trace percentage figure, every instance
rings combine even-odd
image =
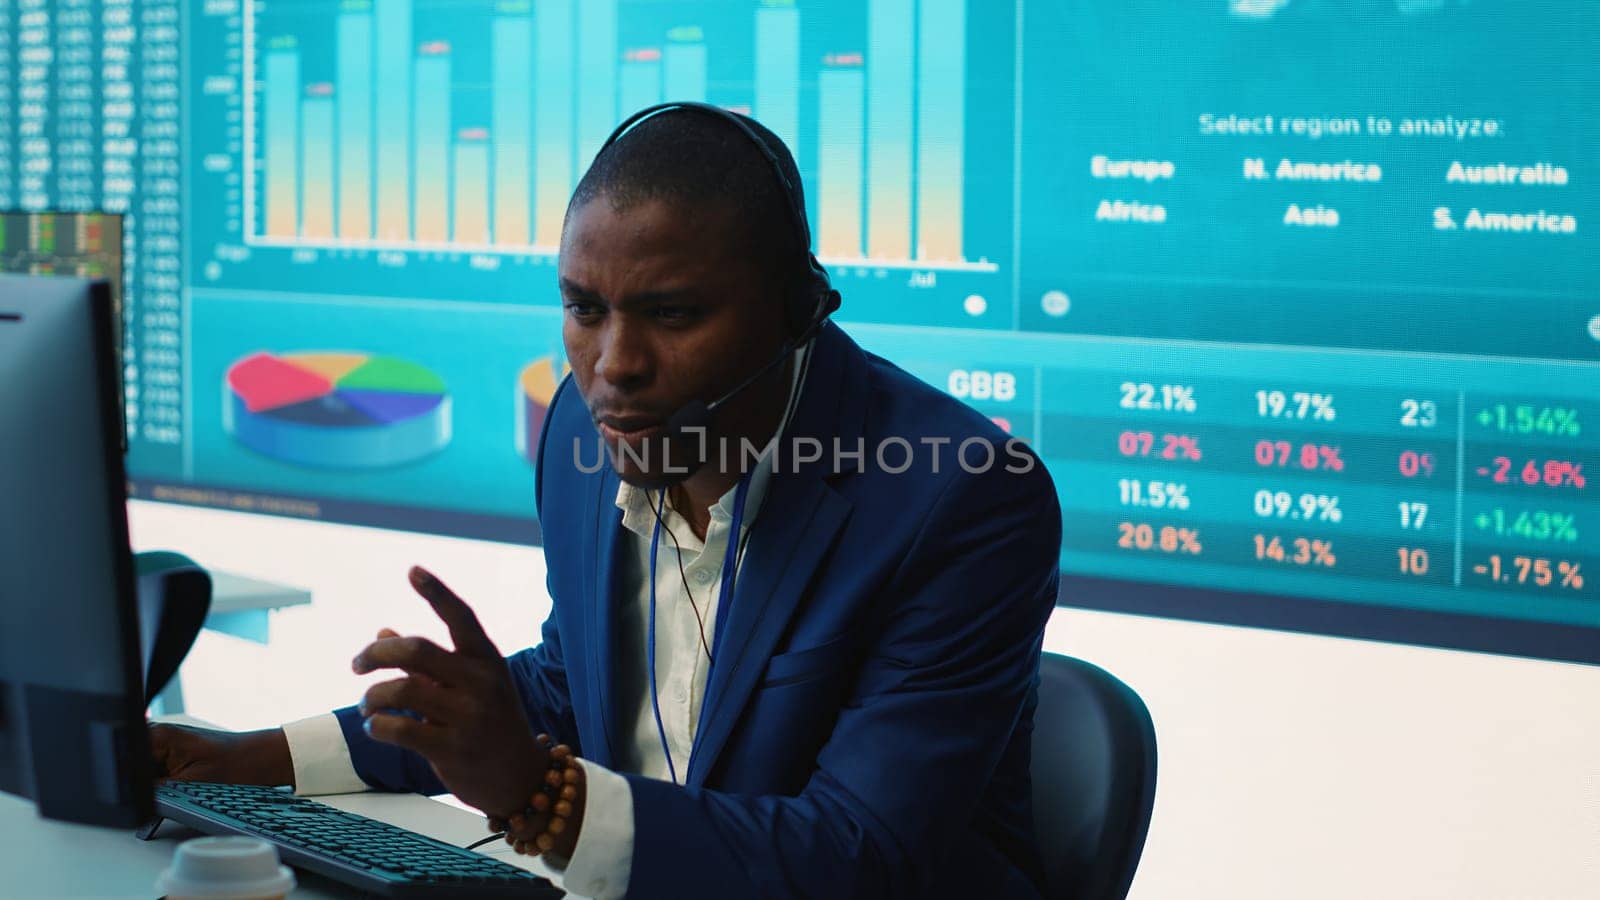
[[[1127,430],[1118,435],[1118,451],[1122,456],[1132,458],[1148,458],[1153,456],[1170,461],[1201,461],[1202,453],[1199,439],[1196,435],[1167,433],[1159,435],[1149,431]]]
[[[1328,568],[1336,568],[1337,560],[1331,541],[1301,537],[1288,540],[1275,536],[1256,534],[1254,538],[1256,559],[1282,563],[1288,565]]]
[[[1498,554],[1492,554],[1482,563],[1474,565],[1472,571],[1494,583],[1507,584],[1529,585],[1539,588],[1579,591],[1584,589],[1585,581],[1580,562],[1525,556],[1513,556],[1508,559]]]
[[[1473,524],[1478,530],[1501,536],[1512,536],[1534,541],[1546,542],[1577,543],[1581,538],[1576,515],[1546,510],[1525,510],[1517,512],[1498,507],[1477,514],[1473,519]]]
[[[1297,392],[1289,393],[1277,390],[1263,390],[1255,392],[1258,403],[1258,415],[1263,418],[1283,418],[1331,422],[1336,421],[1337,415],[1334,395],[1308,392]]]
[[[1435,475],[1437,466],[1435,454],[1408,450],[1400,453],[1398,465],[1399,471],[1402,476],[1408,478],[1431,478]]]
[[[1554,437],[1579,437],[1582,433],[1578,410],[1566,407],[1544,407],[1529,405],[1517,405],[1495,404],[1478,412],[1475,418],[1479,425],[1487,429],[1504,433],[1520,435],[1536,434]]]
[[[1264,467],[1287,467],[1291,466],[1310,471],[1342,472],[1345,467],[1341,447],[1316,443],[1308,443],[1297,446],[1288,441],[1261,440],[1255,445],[1255,459],[1258,465]]]
[[[1490,465],[1478,467],[1477,476],[1488,478],[1498,484],[1512,484],[1519,481],[1528,486],[1541,486],[1557,489],[1567,489],[1582,490],[1586,488],[1586,478],[1581,464],[1568,460],[1552,459],[1546,460],[1530,459],[1519,464],[1510,457],[1496,456]]]
[[[1121,408],[1131,410],[1193,413],[1197,411],[1195,389],[1192,385],[1156,384],[1137,382],[1125,382],[1120,385],[1121,398],[1120,403]]]
[[[1145,481],[1129,479],[1123,479],[1118,482],[1120,501],[1124,506],[1137,506],[1161,509],[1189,510],[1191,504],[1186,485],[1161,481]]]
[[[1146,552],[1157,552],[1165,554],[1199,556],[1204,552],[1198,529],[1169,526],[1158,527],[1145,523],[1123,522],[1118,525],[1119,533],[1117,545],[1121,548]]]
[[[1260,490],[1254,495],[1254,510],[1257,516],[1264,518],[1282,518],[1333,523],[1342,523],[1342,512],[1338,496],[1306,493],[1297,496],[1285,491]]]

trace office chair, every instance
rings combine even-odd
[[[1148,708],[1134,691],[1109,673],[1082,660],[1046,653],[1042,657],[1032,750],[1032,797],[1036,830],[1046,878],[1046,900],[1123,900],[1129,889],[1143,849],[1152,811],[1156,772],[1156,737]]]
[[[146,706],[152,703],[176,673],[206,619],[211,604],[212,582],[208,573],[183,554],[166,551],[153,551],[134,555],[142,656],[144,665]]]

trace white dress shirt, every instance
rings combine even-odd
[[[667,503],[662,510],[663,525],[655,568],[656,608],[656,682],[661,719],[673,763],[669,769],[651,703],[647,664],[650,552],[656,522],[654,508],[659,492],[643,490],[623,482],[615,496],[631,553],[619,554],[624,592],[635,600],[621,607],[617,630],[617,709],[632,712],[633,727],[618,752],[618,769],[665,781],[675,769],[679,784],[687,773],[709,670],[705,646],[716,652],[714,628],[720,596],[723,559],[730,546],[735,489],[726,492],[710,510],[711,518],[704,540],[694,535],[687,520]],[[631,789],[621,774],[581,759],[588,785],[584,821],[574,853],[563,870],[541,860],[540,872],[570,894],[600,900],[617,900],[627,892],[635,837]],[[369,789],[356,773],[336,717],[325,714],[285,725],[298,794],[345,793]],[[755,519],[773,473],[775,436],[752,470],[740,532],[741,541]],[[786,428],[801,392],[809,344],[794,353],[790,397],[778,434]]]

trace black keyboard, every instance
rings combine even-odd
[[[262,838],[278,846],[283,861],[378,896],[400,898],[558,898],[565,895],[544,879],[489,856],[269,787],[172,781],[156,788],[157,814],[210,834],[235,834]]]

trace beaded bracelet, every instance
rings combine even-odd
[[[554,745],[549,735],[539,734],[535,740],[549,751],[550,761],[543,783],[523,811],[506,820],[490,817],[489,826],[492,831],[504,832],[506,841],[520,854],[536,856],[549,851],[554,847],[557,837],[565,831],[574,811],[574,805],[578,797],[582,773],[570,748],[566,744]],[[522,828],[531,820],[547,812],[551,815],[543,830],[531,838],[525,837]]]

